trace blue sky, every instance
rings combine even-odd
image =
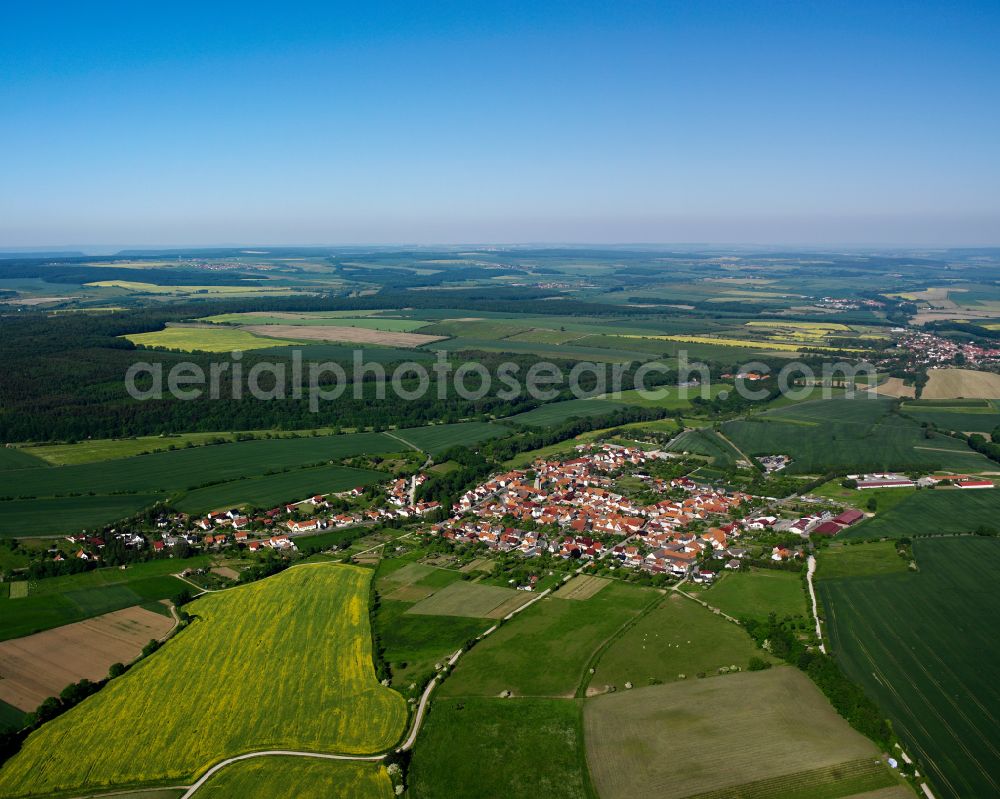
[[[837,244],[1000,244],[1000,4],[993,2],[773,2],[545,3],[502,3],[5,3],[0,17],[0,246],[124,244],[546,242],[691,242]]]

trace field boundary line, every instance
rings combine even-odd
[[[413,444],[400,436],[396,435],[394,432],[386,430],[384,433],[386,436],[394,439],[408,446],[413,450],[420,452],[425,452],[421,448]]]

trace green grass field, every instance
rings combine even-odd
[[[27,537],[76,534],[83,530],[129,516],[165,498],[164,494],[140,493],[109,496],[91,495],[55,498],[0,501],[0,538],[23,538]]]
[[[991,538],[965,537],[915,540],[914,551],[920,572],[819,581],[818,590],[826,612],[831,650],[848,675],[880,703],[938,798],[1000,796],[1000,756],[996,744],[997,719],[1000,715],[1000,653],[995,629],[1000,605],[994,582],[1000,565],[1000,541]]]
[[[1000,489],[968,490],[939,488],[910,493],[904,500],[872,518],[849,528],[841,534],[846,539],[863,539],[883,537],[895,538],[926,534],[939,534],[973,532],[981,525],[1000,527]]]
[[[768,670],[626,690],[586,700],[584,712],[585,741],[592,780],[602,799],[629,799],[654,795],[662,799],[680,799],[716,791],[721,798],[751,796],[755,799],[778,799],[844,796],[895,784],[895,779],[885,765],[859,781],[850,765],[862,760],[878,761],[876,746],[848,726],[806,675],[785,664]],[[778,779],[777,790],[747,794],[720,790]],[[825,792],[826,783],[843,779],[840,792]]]
[[[0,700],[0,733],[10,730],[15,730],[20,729],[23,725],[26,714],[19,709]]]
[[[493,438],[501,438],[510,434],[511,430],[501,424],[478,422],[465,422],[461,423],[435,425],[413,428],[406,428],[393,431],[395,435],[427,453],[434,454],[443,452],[455,446],[471,446]]]
[[[607,414],[616,410],[626,407],[625,403],[599,399],[575,399],[546,404],[532,410],[510,417],[509,421],[513,423],[542,427],[558,425],[573,417],[586,417]]]
[[[731,391],[733,386],[723,383],[713,383],[705,388],[699,387],[687,389],[672,387],[657,388],[645,393],[649,394],[655,392],[665,391],[667,396],[654,398],[641,396],[637,390],[624,391],[619,396],[611,398],[616,401],[638,406],[671,410],[687,409],[692,407],[692,399],[699,398],[705,396],[710,399],[718,396],[721,391]]]
[[[738,451],[715,431],[707,428],[700,428],[686,431],[675,438],[665,450],[677,453],[689,453],[711,457],[714,464],[725,467],[731,467],[743,458]]]
[[[514,797],[544,797],[548,799],[592,799],[583,746],[580,700],[527,698],[509,699],[462,697],[435,699],[415,748],[410,773],[410,796],[414,799],[510,799]]]
[[[122,336],[138,347],[155,348],[163,348],[188,352],[199,351],[216,352],[245,351],[275,347],[276,339],[259,337],[248,332],[223,326],[216,327],[202,326],[172,326],[159,331]],[[287,345],[306,343],[287,340]]]
[[[406,446],[382,433],[354,433],[345,435],[254,440],[157,453],[90,464],[67,466],[56,469],[27,469],[0,471],[0,479],[8,492],[17,497],[49,497],[78,492],[106,493],[111,487],[120,492],[170,491],[197,487],[206,483],[233,480],[288,468],[296,468],[364,454],[383,454],[401,451]]]
[[[715,675],[721,666],[746,668],[751,657],[763,655],[742,628],[720,617],[693,601],[672,593],[609,645],[597,661],[594,674],[589,678],[589,693],[601,693],[607,684],[622,690],[629,680],[636,687],[648,686],[651,681],[672,682],[684,675],[686,679],[694,679],[697,674]]]
[[[46,463],[28,451],[22,448],[6,447],[0,447],[0,470],[32,468],[44,467]]]
[[[909,562],[900,556],[893,542],[885,542],[846,544],[836,543],[817,552],[817,569],[815,577],[818,580],[855,576],[869,576],[907,572]]]
[[[891,413],[892,401],[885,399],[849,399],[843,398],[799,403],[759,414],[748,420],[737,420],[724,423],[721,430],[733,443],[749,455],[786,454],[794,459],[785,471],[793,474],[818,473],[837,470],[857,472],[897,469],[951,469],[961,471],[990,470],[990,462],[984,457],[970,450],[964,442],[939,434],[932,434],[929,439],[917,423]]]
[[[252,759],[238,762],[223,769],[206,782],[197,792],[198,799],[272,799],[279,796],[293,796],[297,799],[390,799],[394,796],[391,781],[383,765],[375,763],[337,761],[289,756],[277,756]]]
[[[615,583],[585,601],[564,600],[555,596],[544,599],[521,613],[463,656],[453,673],[440,689],[442,696],[495,696],[508,689],[518,696],[573,697],[581,686],[592,657],[625,623],[639,615],[659,595],[651,590]]]
[[[400,738],[408,715],[403,697],[375,681],[367,607],[370,570],[336,564],[314,564],[292,568],[265,580],[202,597],[187,608],[197,620],[157,652],[78,707],[42,727],[0,771],[0,792],[7,796],[44,795],[60,791],[80,793],[166,781],[184,782],[227,756],[258,749],[291,749],[360,754],[386,750]]]
[[[27,589],[27,596],[14,599],[0,598],[0,640],[15,638],[135,605],[142,605],[165,612],[158,600],[173,597],[186,587],[185,583],[169,575],[184,568],[205,566],[208,562],[207,555],[181,561],[159,560],[136,564],[123,571],[116,568],[107,568],[24,583],[11,583]]]
[[[531,598],[510,588],[467,582],[454,582],[418,602],[409,609],[408,614],[426,615],[463,616],[477,618],[487,617],[498,609],[519,599],[526,602]]]
[[[415,679],[431,672],[436,664],[444,661],[471,639],[482,633],[493,624],[494,620],[468,617],[406,614],[411,603],[382,599],[376,618],[376,630],[384,650],[384,658],[390,664],[393,686],[403,688]]]
[[[736,618],[748,617],[766,621],[770,612],[775,612],[779,619],[789,616],[805,616],[808,612],[806,601],[806,592],[799,574],[769,569],[752,569],[745,571],[723,573],[715,584],[700,597],[711,605]]]
[[[216,509],[238,506],[246,504],[263,507],[276,505],[286,501],[301,500],[313,495],[342,492],[351,488],[389,480],[390,475],[383,472],[332,465],[295,470],[272,475],[257,476],[205,487],[187,492],[173,504],[179,510],[190,513],[201,513]]]

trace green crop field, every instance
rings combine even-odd
[[[225,757],[259,749],[292,749],[355,754],[383,751],[399,740],[407,719],[406,703],[400,695],[377,684],[372,666],[367,601],[371,570],[337,564],[314,564],[296,567],[262,581],[202,597],[188,607],[196,621],[158,651],[76,708],[50,722],[28,738],[21,751],[0,770],[0,793],[7,796],[44,795],[60,791],[86,793],[114,787],[188,780]]]
[[[716,465],[730,467],[743,458],[739,452],[716,432],[707,428],[701,428],[685,431],[675,438],[665,450],[677,453],[689,453],[711,457]]]
[[[81,531],[129,516],[164,498],[163,494],[140,493],[108,496],[89,495],[41,499],[12,500],[0,501],[0,538],[42,536],[77,534]]]
[[[0,700],[0,734],[6,731],[20,729],[23,725],[26,713]]]
[[[544,599],[521,613],[463,656],[453,673],[440,689],[442,696],[495,696],[507,689],[520,696],[544,696],[563,697],[575,695],[584,679],[592,657],[627,622],[637,617],[659,594],[652,590],[614,583],[589,599],[580,601],[564,600],[555,596]]]
[[[890,541],[882,542],[848,544],[836,543],[817,551],[817,569],[815,577],[818,580],[854,576],[870,576],[884,574],[894,574],[908,571],[908,562],[898,554],[895,544]]]
[[[185,568],[205,566],[208,562],[207,555],[180,561],[165,559],[136,564],[125,570],[108,568],[12,585],[27,586],[28,595],[17,599],[0,598],[0,640],[15,638],[135,605],[142,605],[164,613],[167,609],[157,601],[170,598],[189,586],[170,575]]]
[[[106,493],[111,487],[120,492],[169,491],[197,487],[206,483],[232,480],[364,454],[399,452],[406,446],[381,433],[356,433],[334,436],[306,436],[298,438],[263,439],[157,453],[96,463],[45,469],[24,469],[0,471],[0,481],[14,497],[48,497],[77,493]]]
[[[991,464],[985,457],[969,449],[964,442],[939,434],[927,434],[917,423],[891,413],[892,401],[883,399],[849,399],[844,398],[805,402],[762,413],[747,420],[730,421],[722,425],[723,433],[748,455],[787,454],[794,460],[787,468],[788,473],[820,473],[837,470],[857,472],[891,469],[926,469],[939,468],[967,471],[989,470]]]
[[[0,470],[34,468],[43,467],[47,465],[44,461],[22,448],[6,447],[0,446]]]
[[[463,616],[477,618],[484,618],[496,613],[499,608],[505,608],[504,613],[510,612],[509,603],[522,604],[530,599],[530,595],[520,594],[511,588],[487,585],[482,583],[454,582],[418,602],[409,609],[408,613],[422,615]]]
[[[643,393],[649,394],[665,392],[667,396],[659,397],[641,396],[637,390],[622,391],[620,396],[612,397],[616,401],[643,407],[660,408],[671,410],[687,409],[692,408],[692,399],[705,397],[709,399],[715,398],[723,391],[730,392],[733,386],[723,383],[713,383],[704,388],[698,387],[687,389],[672,387],[663,387],[649,390]]]
[[[1000,796],[1000,756],[996,744],[997,719],[1000,715],[1000,651],[995,630],[1000,604],[994,581],[1000,565],[1000,539],[962,537],[915,540],[914,554],[921,570],[917,573],[824,580],[817,585],[826,612],[831,650],[848,675],[862,685],[887,713],[921,772],[929,777],[935,796],[943,798]]]
[[[198,351],[215,352],[244,351],[275,347],[276,339],[260,337],[246,331],[219,326],[171,326],[159,331],[122,336],[139,347],[163,348],[188,352]],[[288,340],[287,345],[302,343]]]
[[[452,655],[469,640],[476,637],[495,623],[492,619],[452,616],[437,616],[406,613],[410,603],[382,598],[378,609],[375,626],[381,644],[384,648],[384,659],[390,664],[393,686],[404,687],[417,678],[429,674],[436,663],[442,662]]]
[[[806,592],[799,574],[769,569],[751,569],[747,571],[723,573],[715,585],[703,594],[702,598],[711,605],[736,618],[748,617],[763,620],[772,612],[777,613],[779,619],[788,616],[805,616],[808,612],[806,601]]]
[[[548,799],[592,799],[583,746],[580,700],[524,698],[508,699],[461,697],[435,700],[415,748],[410,773],[410,796],[414,799],[509,799],[513,797],[544,797]]]
[[[419,449],[432,454],[441,453],[455,446],[472,446],[486,440],[505,437],[511,433],[511,429],[501,424],[478,422],[463,422],[465,423],[444,424],[396,430],[393,434]]]
[[[509,418],[509,422],[540,427],[560,424],[573,417],[583,417],[607,414],[627,406],[623,403],[600,399],[575,399],[546,404],[527,412],[519,414]]]
[[[883,537],[898,538],[916,535],[972,532],[981,526],[1000,527],[1000,489],[968,490],[939,488],[910,493],[904,500],[872,518],[849,528],[841,534],[844,539],[863,539]]]
[[[173,504],[179,510],[190,513],[200,513],[212,510],[243,505],[270,506],[284,502],[301,500],[314,495],[341,492],[356,486],[362,486],[388,480],[390,475],[383,472],[332,465],[294,470],[273,475],[262,475],[209,486],[188,492]]]
[[[586,700],[584,718],[587,757],[594,786],[603,799],[628,799],[643,796],[677,799],[717,791],[720,798],[751,796],[755,799],[778,799],[846,796],[896,784],[888,768],[880,764],[878,769],[858,769],[858,761],[878,762],[877,747],[847,725],[806,675],[785,664],[768,670],[626,690]],[[738,788],[774,779],[776,790],[746,794]],[[839,783],[840,791],[827,792],[830,782]]]
[[[224,768],[206,782],[197,792],[198,799],[272,799],[279,796],[293,796],[297,799],[390,799],[394,796],[391,781],[383,765],[376,763],[342,761],[290,756],[276,756],[250,759],[238,762]]]
[[[597,661],[594,674],[589,678],[588,694],[603,692],[609,684],[622,691],[627,681],[638,687],[648,685],[651,681],[670,682],[683,678],[692,679],[700,673],[715,675],[720,667],[736,666],[746,668],[751,657],[769,657],[760,651],[742,628],[726,620],[693,601],[672,593],[610,644]]]

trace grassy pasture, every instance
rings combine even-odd
[[[73,465],[54,469],[25,469],[0,471],[0,480],[14,496],[31,497],[59,496],[74,492],[105,492],[110,487],[123,492],[170,491],[197,487],[208,482],[226,481],[363,454],[398,452],[406,447],[400,442],[381,433],[354,433],[345,435],[252,440],[206,447],[163,452],[90,464]]]
[[[703,600],[736,618],[748,617],[764,620],[774,611],[780,619],[787,616],[805,616],[808,612],[805,592],[800,575],[791,572],[763,569],[751,569],[747,571],[725,572],[716,583],[702,595]]]
[[[252,759],[238,762],[223,769],[207,781],[197,792],[198,799],[270,799],[284,795],[293,795],[298,799],[390,799],[394,796],[391,781],[383,765],[376,763],[338,761],[290,756]]]
[[[986,409],[959,407],[912,408],[907,404],[903,406],[904,412],[919,422],[932,424],[939,429],[963,432],[978,432],[986,434],[992,433],[1000,424],[1000,414],[991,408]]]
[[[200,513],[212,510],[244,505],[271,506],[287,501],[301,500],[316,494],[336,493],[355,487],[388,480],[389,475],[383,472],[332,465],[326,465],[269,475],[254,476],[198,489],[186,493],[174,503],[178,510],[191,513]]]
[[[573,417],[585,417],[606,414],[626,407],[624,403],[610,400],[592,398],[594,399],[577,399],[554,402],[542,405],[532,410],[510,417],[509,422],[538,427],[560,424]]]
[[[861,543],[848,545],[837,543],[820,550],[817,555],[817,568],[815,579],[820,580],[859,576],[870,576],[907,572],[908,562],[898,555],[895,544],[889,540],[885,542]]]
[[[508,689],[518,696],[572,697],[580,686],[592,657],[625,623],[637,617],[659,594],[651,590],[614,583],[587,600],[573,601],[546,598],[521,613],[463,656],[453,673],[441,687],[441,696],[495,696]]]
[[[0,538],[75,534],[86,528],[92,528],[108,522],[127,517],[164,498],[162,494],[141,493],[137,494],[108,496],[94,495],[55,498],[0,501]]]
[[[689,680],[699,673],[714,675],[720,667],[735,665],[745,669],[751,657],[761,655],[754,643],[740,627],[714,614],[702,606],[672,592],[619,637],[602,653],[589,680],[588,694],[604,692],[604,685],[614,685],[620,692],[629,680],[637,687],[648,685],[650,681],[673,682],[683,674]]]
[[[255,749],[280,748],[360,754],[386,750],[401,736],[408,714],[402,696],[377,684],[372,665],[367,603],[370,570],[337,564],[314,564],[296,567],[262,581],[202,597],[189,607],[197,621],[157,652],[91,698],[30,736],[21,751],[0,770],[0,792],[14,796],[70,791],[83,793],[119,786],[188,780],[222,758]],[[163,746],[164,741],[184,741],[184,746]],[[109,745],[118,753],[113,759],[104,755]]]
[[[789,666],[779,666],[766,671],[735,674],[708,680],[695,680],[622,691],[587,700],[584,710],[585,739],[592,780],[602,799],[630,799],[641,795],[677,799],[777,778],[787,778],[775,792],[756,794],[764,799],[783,799],[821,786],[816,770],[824,770],[825,782],[838,779],[834,768],[843,764],[845,778],[855,773],[846,764],[879,757],[875,745],[849,727],[805,674]],[[861,786],[851,778],[846,793],[802,794],[836,796],[895,784],[887,767],[881,767]]]
[[[1000,795],[1000,757],[996,745],[996,720],[1000,712],[1000,673],[995,623],[1000,607],[994,580],[1000,565],[1000,540],[965,536],[960,538],[918,539],[913,546],[920,573],[823,580],[817,586],[826,613],[831,650],[850,677],[864,687],[890,717],[921,772],[927,775],[935,795],[943,799]]]
[[[584,753],[580,701],[531,698],[495,699],[462,697],[435,700],[414,751],[410,780],[410,796],[416,799],[505,799],[534,796],[556,799],[592,799]]]
[[[23,725],[25,714],[17,708],[4,702],[0,701],[0,733],[9,730],[15,730],[21,728]]]
[[[841,534],[844,539],[863,539],[880,537],[897,538],[925,534],[942,534],[972,532],[982,525],[997,526],[1000,515],[1000,489],[968,490],[938,488],[912,492],[902,501],[872,518],[849,528]]]

